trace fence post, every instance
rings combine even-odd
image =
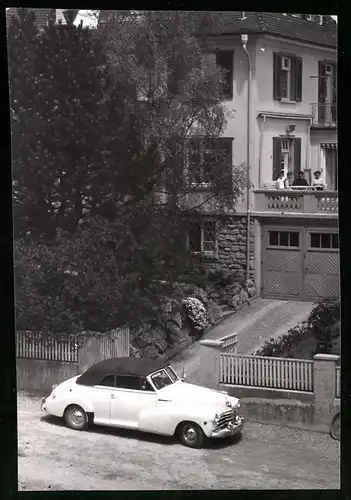
[[[335,374],[336,368],[336,362],[340,357],[336,355],[326,354],[317,354],[313,357],[314,363],[314,390],[315,412],[315,422],[321,429],[328,432],[332,416],[333,416],[333,404],[335,399],[336,379]]]

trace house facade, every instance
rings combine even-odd
[[[212,38],[217,63],[228,72],[228,91],[225,99],[227,107],[234,112],[234,117],[228,123],[223,140],[229,141],[234,166],[244,162],[249,164],[248,172],[252,187],[246,194],[245,199],[237,204],[235,213],[211,213],[211,208],[205,209],[201,219],[191,221],[189,232],[190,249],[203,253],[209,266],[236,271],[240,278],[254,280],[258,295],[281,299],[312,300],[339,295],[339,256],[337,174],[336,23],[330,16],[266,13],[231,12],[223,14],[228,16],[226,32]],[[300,190],[277,190],[274,182],[282,171],[292,172],[295,178],[300,170],[310,186],[315,172],[319,170],[326,187],[324,191]]]

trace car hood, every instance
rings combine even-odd
[[[237,398],[228,396],[226,392],[223,392],[196,385],[179,381],[164,388],[159,391],[160,398],[164,398],[173,401],[181,401],[184,405],[184,402],[193,403],[202,402],[211,405],[220,405],[223,409],[224,412],[228,407],[225,401],[229,400],[234,407],[239,401]]]

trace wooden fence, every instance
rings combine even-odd
[[[220,353],[220,383],[225,384],[278,389],[287,390],[294,390],[308,392],[313,392],[314,388],[313,379],[313,361],[287,358],[263,357],[259,356],[228,354],[230,353]]]
[[[52,335],[41,336],[40,334],[22,331],[17,332],[16,352],[17,358],[37,359],[42,360],[61,361],[74,363],[78,363],[78,346],[76,338],[74,335],[57,337]]]
[[[340,370],[340,366],[336,366],[335,374],[336,376],[335,392],[335,396],[336,398],[340,398],[341,388],[341,381]]]
[[[16,353],[17,357],[21,358],[53,361],[74,363],[78,363],[80,358],[84,359],[88,353],[92,364],[101,360],[113,357],[129,356],[129,327],[121,327],[106,333],[94,335],[90,334],[84,338],[84,334],[82,337],[74,335],[65,336],[43,335],[37,332],[17,331]],[[85,340],[81,344],[81,338]]]

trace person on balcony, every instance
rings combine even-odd
[[[304,172],[299,170],[297,178],[296,177],[292,185],[292,186],[303,187],[308,187],[309,185],[307,181],[304,177]]]
[[[287,189],[292,189],[293,181],[293,174],[292,172],[288,172],[286,177],[284,181],[284,188]]]
[[[319,171],[315,171],[314,174],[314,178],[312,184],[313,187],[317,190],[323,190],[325,189],[325,185],[321,177],[321,172]]]
[[[276,182],[276,188],[279,189],[284,189],[285,185],[284,184],[284,170],[282,170]]]

